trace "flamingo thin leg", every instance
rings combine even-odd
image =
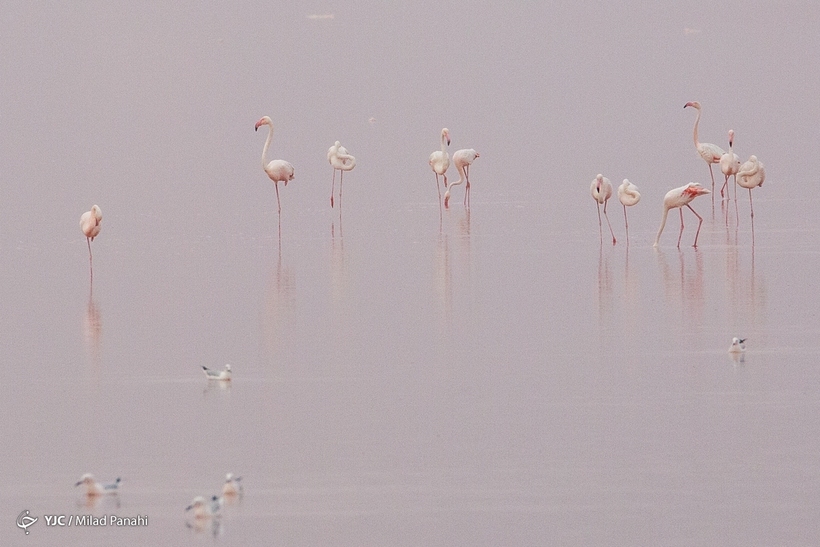
[[[335,183],[335,174],[336,170],[334,167],[333,172],[332,186],[330,200],[331,206],[332,208],[334,207],[334,203]]]
[[[698,217],[699,221],[698,228],[696,232],[696,236],[693,245],[693,247],[697,247],[697,242],[699,233],[703,220],[701,216],[688,204],[686,205],[693,213],[694,215]],[[681,213],[681,219],[682,217],[682,211]]]
[[[605,216],[613,239],[613,245],[617,244],[616,243],[616,239],[614,235],[614,231],[612,229],[611,224],[608,218],[607,211],[606,212],[608,201],[604,201],[604,216]]]

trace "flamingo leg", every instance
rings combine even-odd
[[[713,170],[712,165],[713,164],[709,163],[708,166],[712,183],[712,189],[711,187],[712,193],[712,201],[714,205],[714,197],[715,183]]]
[[[92,253],[90,245],[90,238],[87,237],[87,241],[89,253],[89,259],[90,273],[92,281],[93,281],[93,260]]]
[[[628,226],[627,209],[625,205],[623,205],[624,215],[625,222],[625,226],[627,237],[627,241],[628,239]]]
[[[677,244],[677,248],[680,248],[680,243],[682,236],[682,235],[684,228],[684,224],[682,208],[679,208],[680,214],[681,225],[678,242]]]
[[[470,193],[469,170],[469,164],[465,168],[465,175],[466,183],[465,198],[464,202],[465,208],[469,208],[470,198],[469,200]]]
[[[599,226],[599,230],[600,240],[602,244],[602,225],[600,207],[600,203],[596,201],[596,207],[598,212]]]
[[[698,228],[696,232],[696,236],[693,245],[693,247],[697,247],[697,242],[699,233],[703,220],[701,216],[688,204],[686,205],[689,209],[689,210],[693,212],[694,215],[698,217],[699,221]],[[681,219],[682,217],[682,208],[681,210]]]
[[[336,170],[334,167],[333,172],[332,186],[330,200],[331,206],[333,209],[334,205],[334,201],[335,183],[335,174]]]
[[[441,202],[441,194],[439,184],[439,174],[437,173],[435,173],[436,179],[436,184],[438,195],[439,201],[439,205]]]
[[[340,209],[341,212],[342,202],[342,192],[343,176],[343,172],[345,171],[340,170],[340,193],[339,197]]]
[[[610,221],[609,221],[606,209],[607,209],[608,200],[604,202],[604,215],[607,221],[613,240],[613,245],[617,244],[616,243],[616,239],[614,235],[614,231],[612,229]]]
[[[753,219],[754,216],[752,198],[752,190],[750,187],[749,190],[750,205],[751,213],[751,218]]]
[[[275,182],[275,186],[277,199],[278,212],[281,216],[281,207],[278,189],[278,182]]]
[[[726,189],[728,185],[728,181],[729,175],[725,175],[725,180],[724,184],[721,188],[720,193],[722,199],[724,196],[724,189]],[[727,193],[727,198],[728,196],[728,191]]]

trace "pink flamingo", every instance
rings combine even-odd
[[[269,125],[269,132],[263,148],[262,157],[262,165],[265,172],[274,183],[276,191],[278,211],[281,215],[281,206],[278,189],[278,182],[283,181],[286,187],[288,182],[294,178],[294,166],[285,160],[273,160],[268,163],[266,160],[266,155],[272,139],[273,131],[273,125],[270,117],[264,115],[254,126],[256,131],[261,125]]]
[[[752,189],[762,185],[765,180],[765,169],[763,163],[759,161],[755,155],[751,155],[749,159],[741,165],[737,174],[737,184],[749,190],[751,216],[753,219]]]
[[[699,154],[708,165],[712,182],[712,193],[715,185],[712,164],[719,163],[721,157],[726,152],[719,147],[710,143],[702,143],[698,141],[698,127],[701,114],[701,106],[699,102],[695,101],[685,103],[684,108],[690,107],[696,108],[698,112],[694,126],[693,135],[694,143]],[[712,199],[714,203],[714,194]]]
[[[735,183],[737,180],[737,174],[740,167],[740,159],[733,151],[733,144],[734,132],[731,128],[728,133],[729,151],[724,153],[719,160],[720,168],[725,177],[724,184],[720,191],[720,194],[723,199],[724,191],[728,185],[728,179],[731,175],[735,177]],[[728,188],[727,190],[727,200],[728,198]]]
[[[696,247],[699,233],[703,220],[701,216],[696,213],[689,204],[692,200],[698,196],[711,193],[708,189],[704,188],[698,183],[691,182],[686,185],[674,189],[669,191],[664,198],[663,206],[664,208],[662,221],[653,246],[657,247],[667,219],[668,211],[672,208],[680,208],[681,227],[677,247],[679,248],[684,227],[682,206],[689,208],[698,218],[699,222],[693,246]]]
[[[334,145],[329,148],[327,155],[328,160],[333,168],[332,190],[330,199],[331,207],[334,207],[334,197],[335,175],[336,170],[340,170],[340,208],[341,206],[341,200],[343,173],[346,171],[351,171],[356,165],[356,161],[355,157],[349,154],[346,148],[341,145],[340,141],[335,141]]]
[[[610,180],[599,173],[593,181],[592,181],[590,189],[592,197],[596,200],[596,204],[598,209],[599,225],[599,231],[602,241],[602,229],[600,205],[603,204],[605,209],[603,209],[613,240],[613,245],[617,243],[606,211],[607,204],[613,192],[613,188]]]
[[[92,253],[90,243],[100,233],[102,217],[101,209],[96,204],[92,206],[91,210],[86,212],[81,215],[80,224],[81,229],[87,240],[89,255],[89,261],[92,279],[93,277],[93,272]]]
[[[461,184],[466,181],[465,191],[464,206],[469,209],[470,182],[469,179],[469,169],[474,160],[481,156],[473,149],[463,149],[456,151],[453,155],[453,162],[459,174],[459,180],[451,183],[447,187],[444,198],[444,205],[447,209],[450,196],[450,187]]]
[[[624,210],[625,225],[627,236],[627,244],[628,242],[628,233],[627,206],[634,206],[640,201],[641,195],[638,190],[638,187],[627,179],[624,179],[622,183],[618,188],[618,197],[623,206]]]
[[[439,197],[439,204],[441,200],[441,193],[438,185],[439,175],[443,176],[445,189],[447,186],[447,181],[446,172],[450,163],[449,155],[447,151],[447,147],[450,143],[450,136],[449,131],[446,127],[441,130],[441,150],[432,152],[428,160],[430,165],[436,175],[436,184]]]

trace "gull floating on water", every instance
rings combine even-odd
[[[226,478],[222,490],[223,497],[234,497],[241,496],[243,492],[243,488],[240,482],[243,477],[236,477],[230,472],[226,474]]]
[[[209,380],[215,380],[230,381],[232,369],[230,364],[226,364],[224,371],[218,371],[210,369],[204,366],[202,366],[204,373]]]
[[[733,337],[731,346],[728,351],[730,353],[741,353],[745,352],[745,343],[746,339],[740,339],[736,337]]]
[[[207,519],[220,516],[222,505],[222,498],[215,495],[211,497],[210,503],[204,496],[198,496],[194,498],[191,504],[184,510],[187,512],[193,510],[194,519]]]
[[[85,473],[75,485],[75,487],[85,484],[87,496],[99,496],[109,494],[117,494],[121,480],[122,479],[118,477],[114,482],[102,484],[96,481],[91,473]]]

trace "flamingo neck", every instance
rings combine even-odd
[[[448,191],[452,186],[463,184],[466,179],[466,175],[464,166],[456,164],[459,175],[459,180],[449,183],[447,187]]]
[[[662,233],[665,227],[665,222],[666,224],[669,208],[670,207],[664,207],[664,210],[661,223],[653,246],[657,247]]]
[[[441,140],[441,149],[442,153],[446,155],[447,153],[447,147],[446,136],[442,133]]]
[[[697,113],[696,120],[694,125],[693,134],[693,138],[696,148],[699,148],[698,133],[698,128],[699,122],[701,115],[701,109],[697,109]]]
[[[263,148],[261,162],[262,160],[262,164],[263,170],[267,166],[266,155],[270,145],[272,138],[273,132],[273,128],[272,124],[269,124],[269,132],[265,143]]]

